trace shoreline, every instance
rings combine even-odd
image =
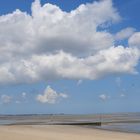
[[[140,136],[140,133],[138,132],[133,132],[125,130],[119,130],[104,128],[100,128],[97,126],[85,125],[81,124],[83,125],[77,125],[69,124],[71,125],[67,124],[39,124],[29,123],[31,124],[23,123],[19,124],[21,123],[17,124],[8,124],[0,125],[0,127],[5,126],[37,126],[35,127],[40,126],[38,127],[43,126],[41,127],[50,126],[71,126],[84,128],[96,130],[108,131],[113,132],[127,133],[134,134],[139,134]]]
[[[140,138],[140,134],[131,133],[127,133],[121,132],[111,131],[93,128],[88,128],[79,126],[65,125],[13,125],[9,126],[0,126],[0,139],[11,140],[24,140],[28,139],[37,140],[71,140],[75,139],[86,140],[94,140],[92,139],[99,140],[139,140]]]
[[[131,135],[131,133],[134,134],[140,134],[140,132],[139,131],[135,131],[127,129],[115,128],[101,127],[105,125],[106,126],[110,126],[108,125],[113,123],[112,122],[110,123],[106,122],[108,123],[103,123],[103,124],[100,122],[67,122],[63,123],[65,122],[62,123],[58,122],[50,123],[46,122],[48,123],[40,122],[17,122],[19,123],[4,124],[0,124],[0,128],[2,126],[45,126],[43,127],[48,126],[75,126],[85,128],[93,129],[102,130],[114,132],[130,133]],[[133,122],[129,122],[130,124]],[[117,124],[119,124],[118,121]],[[122,122],[125,123],[127,122]],[[115,123],[116,125],[116,122]]]
[[[114,122],[104,122],[105,123],[97,122],[50,122],[52,123],[46,122],[47,123],[41,122],[21,122],[20,120],[20,122],[8,124],[0,124],[0,126],[77,126],[79,127],[93,129],[102,130],[114,132],[118,132],[134,134],[140,134],[140,132],[139,131],[135,131],[127,129],[115,128],[101,127],[104,126],[109,126],[109,125],[114,123]],[[128,123],[137,123],[137,122],[139,123],[140,121],[121,121],[123,122],[115,122],[116,123],[114,124],[118,123],[116,124],[125,123],[123,124]]]
[[[84,127],[87,128],[92,129],[105,131],[116,132],[130,134],[136,134],[140,135],[140,133],[138,132],[133,132],[125,130],[119,130],[111,129],[103,128],[93,127],[88,126]]]

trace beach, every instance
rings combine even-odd
[[[102,130],[90,128],[88,128],[80,126],[59,125],[12,125],[10,126],[0,126],[0,139],[3,140],[133,140],[140,140],[140,134],[129,133],[125,133],[112,131]]]

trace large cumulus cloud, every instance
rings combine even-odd
[[[58,6],[50,4],[41,5],[39,0],[35,0],[32,5],[32,14],[30,15],[24,12],[17,10],[12,13],[0,16],[0,83],[26,83],[35,82],[43,80],[50,80],[59,78],[72,79],[89,79],[93,80],[101,77],[107,75],[115,73],[136,73],[135,67],[137,66],[140,55],[139,47],[135,46],[131,47],[131,45],[129,47],[119,46],[114,46],[115,36],[106,30],[110,26],[116,22],[119,22],[121,19],[117,11],[113,6],[111,0],[102,0],[102,1],[85,4],[80,5],[78,8],[69,12],[62,11]],[[133,34],[130,38],[130,44],[134,44]],[[130,35],[134,33],[132,31]]]

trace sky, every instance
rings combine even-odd
[[[105,113],[128,112],[140,112],[140,73],[140,23],[139,10],[140,0],[134,0],[76,0],[11,0],[12,1],[6,0],[4,1],[0,1],[0,114],[57,114],[61,113],[70,114],[88,114]]]

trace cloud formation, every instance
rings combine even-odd
[[[49,86],[47,86],[43,94],[39,94],[36,98],[36,100],[40,102],[41,103],[45,103],[54,104],[58,102],[60,100],[58,99],[64,98],[62,99],[67,98],[68,98],[68,95],[63,93],[58,93],[53,89]]]
[[[127,39],[132,35],[134,34],[135,30],[135,29],[131,27],[126,27],[128,28],[123,29],[116,34],[115,37],[116,40],[122,40]]]
[[[109,96],[105,94],[101,94],[100,96],[99,94],[99,98],[104,101],[108,100],[109,98],[110,100],[110,96]]]
[[[126,95],[122,93],[120,96],[122,98],[124,98]]]
[[[27,93],[25,92],[22,93],[22,98],[26,98]]]
[[[140,48],[140,32],[137,32],[135,33],[130,37],[128,41],[129,41],[129,45],[131,46]]]
[[[4,94],[2,95],[1,96],[1,103],[7,104],[11,102],[12,101],[12,97]]]
[[[0,16],[0,84],[15,83],[30,83],[44,80],[45,81],[55,79],[63,79],[61,78],[70,79],[89,79],[94,80],[103,76],[116,73],[136,73],[135,67],[137,66],[140,56],[139,44],[133,37],[136,34],[130,36],[129,43],[129,47],[119,46],[114,46],[114,35],[107,31],[107,27],[111,26],[112,24],[120,21],[121,19],[116,9],[114,8],[111,0],[105,0],[81,5],[73,11],[67,12],[61,10],[58,6],[50,4],[41,5],[39,0],[35,0],[32,5],[32,14],[30,15],[24,12],[17,10],[9,14]],[[121,32],[118,36],[122,38],[126,38],[126,34]],[[132,33],[130,27],[128,30]],[[102,30],[98,30],[99,27]],[[132,45],[136,47],[131,47]]]

